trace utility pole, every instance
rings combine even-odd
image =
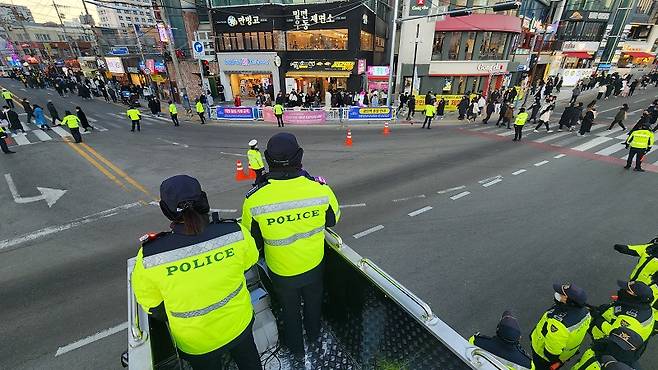
[[[180,72],[180,68],[178,58],[175,51],[174,40],[173,33],[170,25],[168,19],[167,8],[161,4],[160,4],[162,15],[162,20],[169,37],[168,47],[170,55],[172,59],[172,63],[174,67],[176,80],[178,88],[178,92],[182,102],[183,95],[187,93],[187,87],[185,81],[184,81]],[[170,85],[171,83],[171,75],[170,77]],[[166,60],[165,63],[166,66]]]
[[[537,57],[532,66],[529,66],[531,72],[528,81],[531,86],[534,82],[534,79],[537,67],[543,51],[545,38],[548,32],[549,24],[552,24],[552,17],[554,9],[554,5],[562,0],[551,0],[550,3],[549,12],[547,13],[546,20],[544,25],[544,29],[541,36],[539,50],[537,53]],[[528,91],[526,91],[524,96],[523,107],[526,103],[528,98]],[[532,62],[532,56],[534,53],[534,44],[531,50],[530,57]]]
[[[59,10],[58,6],[54,0],[53,0],[52,4],[56,12],[65,37],[66,41],[69,45],[69,47],[74,57],[78,57],[81,56],[80,50],[79,49],[77,45],[77,41],[76,40],[72,38],[76,46],[77,52],[76,54],[75,50],[74,50],[71,42],[69,42],[69,38]]]

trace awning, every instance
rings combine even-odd
[[[343,71],[291,71],[286,73],[286,77],[341,77],[348,78],[351,74],[351,72]]]
[[[564,55],[567,57],[582,59],[589,59],[593,58],[593,55],[587,52],[564,52]]]
[[[644,52],[622,52],[625,54],[634,58],[655,58],[655,55],[650,53]]]

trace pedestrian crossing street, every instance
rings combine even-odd
[[[28,124],[24,122],[25,112],[20,119],[24,119],[21,123],[26,133],[18,133],[5,139],[9,146],[22,146],[52,141],[63,140],[72,137],[68,129],[62,126],[51,127],[51,130],[42,130],[32,123]],[[111,130],[123,130],[130,129],[130,122],[125,115],[114,113],[108,113],[106,118],[87,116],[88,122],[96,129],[85,132],[81,127],[81,134],[84,135],[107,132]],[[145,126],[152,126],[156,124],[171,123],[168,118],[142,115],[141,124]],[[51,125],[50,117],[46,117],[47,125]]]
[[[626,140],[628,131],[622,131],[618,126],[609,131],[607,131],[608,125],[600,124],[595,124],[592,128],[590,133],[579,137],[577,128],[574,132],[565,131],[559,132],[556,127],[552,127],[555,131],[548,134],[543,126],[537,133],[533,132],[535,125],[526,124],[523,134],[523,141],[528,141],[561,147],[575,151],[586,152],[602,156],[608,156],[621,159],[626,159],[628,155],[628,151],[625,147],[624,142]],[[509,130],[506,128],[500,128],[491,123],[487,125],[477,124],[470,124],[461,127],[462,129],[481,133],[494,134],[503,137],[510,137],[510,142],[514,135],[514,130]],[[649,164],[658,165],[658,148],[654,147],[654,149],[644,157],[643,163]]]

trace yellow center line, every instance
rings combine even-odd
[[[157,200],[145,187],[131,177],[120,168],[107,159],[87,144],[85,143],[80,143],[81,147],[82,146],[95,157],[111,169],[117,174],[134,187],[146,195],[154,200]]]
[[[78,145],[72,143],[67,140],[63,141],[72,149],[85,159],[95,167],[102,173],[120,187],[127,192],[131,192],[118,178],[99,163],[87,153],[81,149],[76,146]]]

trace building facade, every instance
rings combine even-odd
[[[24,23],[22,22],[34,23],[35,21],[32,14],[30,9],[26,6],[10,4],[0,3],[0,22],[14,25]]]
[[[653,0],[639,0],[630,16],[630,20],[624,28],[623,36],[620,44],[615,53],[611,63],[615,65],[616,70],[629,73],[634,70],[641,72],[651,69],[655,65],[658,42],[658,27],[656,24],[658,20],[658,4]]]
[[[80,56],[94,56],[96,48],[94,33],[90,26],[82,26],[74,28],[68,28],[64,31],[61,26],[53,24],[24,24],[19,27],[16,26],[8,27],[8,38],[13,43],[14,49],[18,51],[27,58],[26,61],[33,64],[57,60],[71,59]]]
[[[118,3],[114,3],[106,6],[98,6],[99,22],[100,27],[119,29],[123,36],[134,35],[134,31],[133,24],[141,28],[150,28],[155,27],[156,23],[152,5],[152,0],[127,0]]]
[[[512,46],[516,43],[521,32],[521,21],[516,15],[516,10],[494,13],[489,10],[482,10],[466,16],[421,18],[402,22],[400,33],[400,43],[398,52],[397,91],[411,91],[424,93],[430,90],[435,93],[454,94],[463,94],[469,92],[486,92],[505,85],[510,77],[510,60],[513,50]],[[402,17],[432,15],[442,11],[474,6],[492,5],[500,1],[490,0],[462,0],[451,3],[450,8],[424,0],[407,0],[404,4]]]
[[[211,18],[215,34],[220,83],[224,86],[227,100],[236,95],[251,97],[261,89],[275,93],[295,90],[311,94],[318,93],[323,97],[326,92],[335,89],[358,91],[368,89],[367,66],[384,66],[388,64],[385,56],[388,6],[382,2],[336,1],[337,2],[289,5],[269,4],[224,7],[212,9]],[[212,5],[223,5],[219,0]]]

